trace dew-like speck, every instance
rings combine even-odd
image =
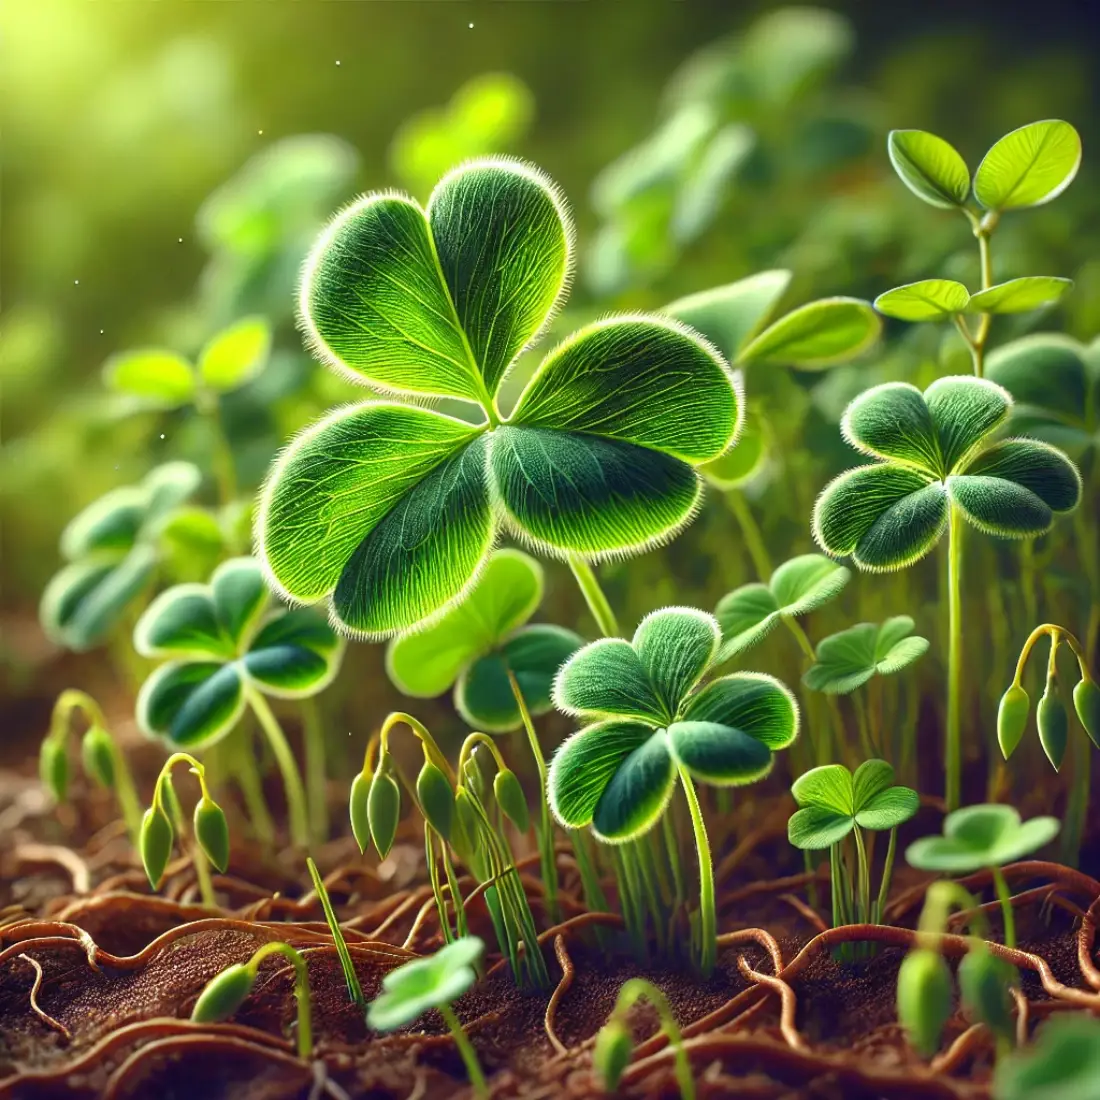
[[[163,440],[164,438],[165,440],[165,433],[160,433],[159,438]]]
[[[264,132],[261,128],[259,131],[258,129],[258,135],[261,136],[262,136]]]
[[[183,238],[181,237],[178,238],[178,243],[183,243]]]
[[[79,285],[79,279],[75,279],[74,281],[74,285]]]
[[[100,329],[99,332],[100,334],[104,334],[105,330],[104,329]]]
[[[474,22],[473,24],[472,22],[468,24],[468,28],[471,29],[475,28],[474,27]]]
[[[341,65],[341,61],[340,60],[336,60],[335,62],[336,66],[340,66]]]

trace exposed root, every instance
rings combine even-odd
[[[792,907],[811,924],[815,931],[820,933],[826,931],[828,926],[818,913],[805,902],[795,895],[787,893],[779,895],[778,899]]]
[[[13,854],[17,864],[44,865],[54,864],[61,867],[68,875],[72,884],[73,892],[77,894],[87,894],[91,888],[91,879],[89,867],[79,854],[67,847],[54,845],[30,844],[19,844],[14,850]]]
[[[571,959],[566,948],[564,936],[560,933],[555,936],[554,942],[555,952],[563,973],[560,981],[551,996],[546,1008],[544,1018],[544,1028],[551,1045],[559,1055],[566,1055],[568,1051],[557,1035],[554,1028],[554,1019],[559,1003],[573,983],[575,972]]]
[[[1098,915],[1100,915],[1100,896],[1099,894],[1083,917],[1077,940],[1079,967],[1087,983],[1095,989],[1100,990],[1100,971],[1093,960],[1093,953]]]
[[[797,1002],[793,989],[780,978],[763,974],[751,968],[742,955],[738,957],[738,966],[742,974],[747,978],[774,991],[779,995],[781,1003],[780,1030],[787,1044],[797,1050],[806,1050],[806,1045],[798,1031],[795,1022]]]
[[[1016,1041],[1019,1046],[1026,1044],[1029,1034],[1030,1003],[1019,988],[1014,986],[1009,990],[1017,1011],[1016,1030]]]
[[[71,1032],[66,1026],[43,1010],[39,1005],[37,999],[44,977],[42,966],[37,960],[25,954],[19,954],[18,958],[28,963],[33,969],[35,973],[34,981],[29,994],[29,1003],[32,1013],[43,1023],[60,1034],[67,1041],[71,1040]]]
[[[952,1043],[947,1050],[933,1059],[930,1064],[930,1069],[935,1073],[948,1074],[956,1069],[981,1046],[989,1040],[989,1033],[984,1024],[975,1023],[960,1034]]]

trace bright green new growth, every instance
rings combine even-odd
[[[338,410],[299,436],[275,465],[262,494],[256,538],[274,585],[290,599],[311,603],[331,595],[334,620],[350,633],[381,639],[428,623],[470,589],[502,527],[549,554],[590,559],[636,552],[674,535],[694,514],[702,488],[695,468],[725,452],[737,433],[741,407],[737,382],[715,350],[686,328],[663,318],[632,315],[600,320],[565,340],[545,358],[506,419],[496,404],[500,386],[520,353],[542,333],[564,296],[572,265],[572,229],[559,193],[539,171],[518,162],[496,159],[468,163],[443,178],[425,207],[393,194],[368,195],[337,216],[313,250],[302,282],[301,313],[312,347],[330,367],[362,384],[407,395],[456,397],[479,407],[483,423],[460,420],[420,407],[380,399]]]
[[[722,598],[715,609],[715,615],[722,629],[723,642],[718,658],[719,662],[743,652],[759,642],[781,621],[794,619],[818,609],[838,596],[850,579],[850,570],[819,554],[806,554],[791,559],[776,569],[767,584],[752,583],[741,586]]]
[[[197,1023],[219,1023],[233,1016],[251,993],[256,981],[260,964],[273,954],[280,954],[289,961],[294,971],[294,986],[297,1005],[297,1046],[299,1059],[309,1060],[313,1054],[311,1001],[306,961],[299,952],[285,942],[269,942],[260,947],[245,964],[232,964],[208,982],[197,999],[191,1014],[191,1020]]]
[[[931,205],[946,208],[963,207],[970,193],[969,170],[960,154],[945,140],[933,134],[918,130],[892,130],[888,136],[888,152],[892,165],[904,184],[916,195]]]
[[[997,141],[982,160],[974,176],[973,188],[976,199],[988,210],[1001,211],[1041,205],[1055,198],[1072,182],[1080,165],[1082,150],[1080,137],[1070,124],[1059,120],[1046,120],[1025,125]]]
[[[387,648],[386,660],[389,677],[405,695],[424,698],[435,697],[454,685],[454,707],[471,727],[493,733],[507,733],[520,727],[523,717],[507,676],[512,670],[531,715],[537,716],[551,709],[550,690],[555,675],[563,662],[584,643],[576,633],[550,624],[524,625],[543,600],[543,568],[532,558],[516,549],[495,550],[469,592],[426,629],[394,638]]]
[[[484,950],[484,942],[476,936],[466,936],[443,947],[432,956],[415,959],[387,973],[382,981],[382,992],[367,1008],[367,1023],[372,1029],[388,1032],[410,1025],[432,1008],[438,1010],[448,1025],[478,1097],[489,1096],[484,1076],[472,1046],[451,1006],[452,1002],[469,990],[477,980],[476,968]]]
[[[920,636],[910,636],[915,623],[910,616],[896,616],[880,624],[861,623],[823,639],[818,643],[815,662],[802,677],[803,683],[812,690],[833,694],[849,694],[877,675],[890,675],[898,673],[919,659],[929,648],[928,640]]]
[[[40,619],[47,634],[59,644],[78,651],[98,645],[119,622],[127,609],[151,583],[164,552],[160,537],[164,527],[201,482],[200,470],[188,462],[172,462],[154,468],[139,485],[113,489],[78,514],[66,527],[61,536],[61,553],[68,563],[47,585],[40,604]]]
[[[993,1093],[995,1100],[1079,1100],[1094,1095],[1100,1076],[1100,1022],[1083,1012],[1057,1016],[1041,1027],[1032,1046],[998,1062],[994,1076]]]

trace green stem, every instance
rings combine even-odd
[[[489,1093],[486,1081],[476,1054],[460,1022],[450,1006],[445,1004],[437,1007],[448,1026],[464,1064],[475,1094],[481,1100],[487,1100]]]
[[[329,822],[326,772],[325,768],[326,756],[324,729],[316,699],[310,696],[301,701],[304,755],[308,814],[313,841],[319,845],[328,838]]]
[[[263,695],[250,687],[247,691],[247,698],[268,740],[282,776],[290,820],[290,835],[293,844],[302,848],[308,848],[310,841],[309,819],[304,785],[291,748],[283,730]]]
[[[855,711],[856,709],[858,727],[862,751],[867,759],[872,759],[879,755],[870,735],[870,728],[866,703],[862,693],[858,688],[852,695]]]
[[[896,853],[897,831],[896,827],[890,830],[889,842],[878,896],[873,915],[873,923],[880,923],[888,897]]]
[[[1011,902],[1011,892],[1000,868],[996,867],[991,869],[997,896],[1001,904],[1004,927],[1004,944],[1011,949],[1016,949],[1016,934],[1014,912]]]
[[[316,892],[320,901],[340,961],[350,1000],[361,1010],[365,1011],[366,1000],[344,936],[333,907],[326,887],[312,858],[307,857],[307,866]]]
[[[744,542],[752,561],[759,580],[766,583],[772,572],[772,564],[760,529],[742,492],[737,489],[731,489],[726,493],[726,498],[732,512],[738,523]]]
[[[686,797],[699,859],[700,912],[698,965],[703,977],[708,977],[714,968],[717,951],[717,919],[712,859],[707,833],[696,791],[689,774],[683,766],[678,765],[679,775]]]
[[[589,563],[575,554],[569,556],[569,564],[588,607],[602,635],[606,637],[617,637],[619,633],[617,620]]]
[[[961,517],[957,504],[951,503],[949,507],[948,560],[949,637],[947,713],[946,717],[945,760],[946,782],[945,798],[948,811],[956,810],[960,804],[961,782],[961,740],[960,731],[962,652],[961,561],[962,554]]]
[[[461,894],[457,878],[450,856],[447,843],[443,838],[439,838],[440,858],[443,866],[448,888],[455,914],[456,936],[461,939],[468,934],[468,930],[464,899]]]
[[[209,863],[200,845],[192,836],[187,844],[203,905],[209,908],[217,908],[217,903],[212,884]],[[181,806],[173,784],[166,777],[158,780],[154,800],[163,799],[167,811],[171,819],[176,836],[182,838],[186,833],[186,824]],[[162,778],[166,774],[162,770]]]
[[[298,1056],[306,1062],[311,1058],[313,1049],[310,992],[306,964],[301,954],[289,945],[281,942],[271,942],[264,945],[256,951],[249,963],[249,968],[255,973],[263,959],[273,954],[280,954],[290,962],[295,974],[295,996],[297,1003],[298,1035]]]
[[[120,748],[112,736],[111,747],[114,764],[115,792],[131,841],[135,848],[138,846],[143,812],[131,771]]]
[[[273,849],[275,842],[275,825],[263,795],[262,782],[253,749],[251,725],[247,723],[231,736],[234,776],[244,798],[247,814],[256,838],[265,849]]]
[[[644,978],[631,978],[621,986],[611,1017],[625,1023],[625,1017],[631,1007],[640,999],[647,999],[657,1012],[662,1028],[674,1053],[675,1063],[675,1073],[682,1100],[695,1100],[696,1092],[691,1066],[683,1047],[683,1039],[681,1031],[667,999],[660,988]]]
[[[210,426],[213,443],[213,454],[212,465],[220,503],[227,506],[236,499],[238,490],[235,460],[230,442],[226,433],[221,414],[220,400],[216,394],[205,393],[198,396],[197,407]]]
[[[1076,738],[1070,789],[1065,814],[1062,838],[1062,858],[1069,866],[1078,867],[1080,852],[1088,810],[1091,779],[1091,756],[1092,744],[1088,737],[1083,736]]]
[[[857,853],[857,868],[859,880],[857,884],[859,921],[864,922],[870,921],[870,868],[861,828],[856,824],[853,829]]]

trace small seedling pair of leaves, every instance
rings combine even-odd
[[[1026,312],[1054,304],[1073,287],[1073,280],[1052,276],[1027,276],[1013,279],[971,294],[962,283],[945,279],[927,279],[892,289],[878,296],[873,307],[883,314],[901,320],[914,322],[947,320],[961,314],[1012,314]]]
[[[905,859],[916,869],[954,875],[964,875],[986,868],[998,868],[1032,854],[1050,842],[1058,833],[1060,826],[1058,819],[1048,816],[1036,817],[1023,822],[1018,811],[1012,806],[997,804],[983,804],[956,810],[945,818],[942,836],[920,838],[908,847]]]
[[[1045,120],[1021,127],[997,141],[982,160],[971,183],[969,170],[961,155],[948,142],[931,133],[917,130],[892,130],[888,138],[888,153],[898,176],[913,193],[931,205],[948,209],[965,207],[971,192],[984,209],[998,212],[1042,205],[1059,195],[1073,180],[1081,163],[1081,140],[1073,126],[1061,120]]]
[[[1041,1027],[1032,1046],[998,1061],[994,1074],[993,1087],[994,1100],[1081,1100],[1098,1095],[1100,1079],[1100,1021],[1084,1013],[1067,1013],[1055,1017]]]
[[[602,639],[583,648],[564,665],[554,685],[554,704],[562,711],[592,722],[563,743],[551,763],[547,792],[553,813],[567,828],[590,826],[601,840],[621,843],[645,832],[659,820],[670,799],[679,767],[702,782],[728,786],[752,783],[770,772],[776,752],[790,745],[798,731],[798,708],[789,690],[773,677],[745,672],[723,677],[697,687],[719,652],[720,629],[714,617],[692,608],[665,608],[644,618],[631,640]]]
[[[171,409],[198,402],[201,392],[219,394],[238,389],[257,376],[266,365],[271,347],[271,329],[263,317],[251,316],[242,319],[214,336],[203,348],[195,364],[174,352],[153,348],[139,349],[119,354],[108,361],[104,369],[105,383],[113,390],[136,399],[145,407]]]
[[[144,731],[173,745],[191,748],[206,747],[227,734],[236,724],[244,710],[250,688],[273,697],[300,698],[318,693],[334,678],[340,666],[344,643],[314,609],[270,609],[271,599],[261,567],[253,558],[236,558],[220,564],[208,584],[177,585],[158,595],[135,627],[134,644],[140,654],[164,661],[144,682],[137,700],[137,718]]]
[[[793,619],[818,609],[838,596],[850,579],[850,570],[819,554],[805,554],[789,560],[775,570],[767,584],[751,583],[735,589],[720,600],[714,612],[723,632],[723,642],[717,661],[723,661],[745,651],[760,642],[784,618]]]
[[[453,685],[455,708],[471,727],[493,733],[504,733],[519,728],[523,720],[508,678],[508,670],[513,673],[530,713],[537,716],[551,709],[550,688],[560,666],[584,643],[575,632],[550,624],[524,625],[543,600],[544,574],[538,562],[516,549],[496,550],[469,592],[426,629],[396,637],[387,648],[386,665],[391,681],[406,695],[423,698],[437,697]]]
[[[78,514],[67,526],[61,536],[61,554],[69,562],[49,583],[40,602],[40,619],[47,634],[60,644],[75,650],[85,650],[99,643],[121,619],[128,605],[151,583],[164,552],[160,537],[185,500],[195,492],[201,481],[200,469],[187,462],[172,462],[154,468],[139,485],[112,490]]]
[[[912,818],[920,806],[917,792],[907,787],[894,785],[894,770],[887,762],[875,759],[866,761],[858,767],[854,775],[844,765],[834,764],[814,768],[800,776],[792,786],[791,791],[799,808],[788,821],[788,836],[791,844],[801,849],[812,850],[827,848],[842,841],[856,827],[877,831],[893,829]]]
[[[915,623],[910,616],[896,616],[880,624],[861,623],[823,639],[817,645],[815,662],[803,676],[803,683],[812,690],[830,694],[849,694],[877,675],[896,674],[919,659],[929,648],[928,639],[911,635]]]
[[[477,424],[397,401],[372,401],[338,410],[296,438],[271,471],[257,518],[257,543],[280,593],[304,603],[331,597],[334,620],[347,631],[378,639],[425,625],[472,587],[503,525],[525,542],[555,556],[591,559],[637,552],[674,535],[695,513],[703,486],[695,467],[726,452],[737,432],[742,412],[738,384],[717,352],[690,330],[666,319],[634,314],[601,320],[568,338],[545,358],[505,420],[495,399],[519,354],[540,335],[563,300],[572,268],[572,227],[559,192],[540,171],[518,162],[498,159],[472,162],[444,177],[424,208],[402,195],[368,195],[336,217],[311,253],[302,282],[301,311],[312,348],[330,367],[359,383],[416,397],[454,397],[480,407],[485,422]]]
[[[950,503],[979,530],[1001,537],[1034,537],[1050,529],[1057,514],[1070,511],[1080,502],[1081,482],[1076,468],[1062,452],[1047,443],[1021,438],[990,444],[991,436],[1008,417],[1013,402],[1008,392],[994,383],[973,377],[947,377],[935,382],[923,393],[907,383],[888,383],[871,388],[853,401],[842,418],[842,432],[852,447],[880,461],[845,472],[828,485],[817,500],[813,518],[813,535],[825,551],[836,556],[850,555],[860,568],[875,572],[902,568],[924,556],[938,542],[946,526]]]

